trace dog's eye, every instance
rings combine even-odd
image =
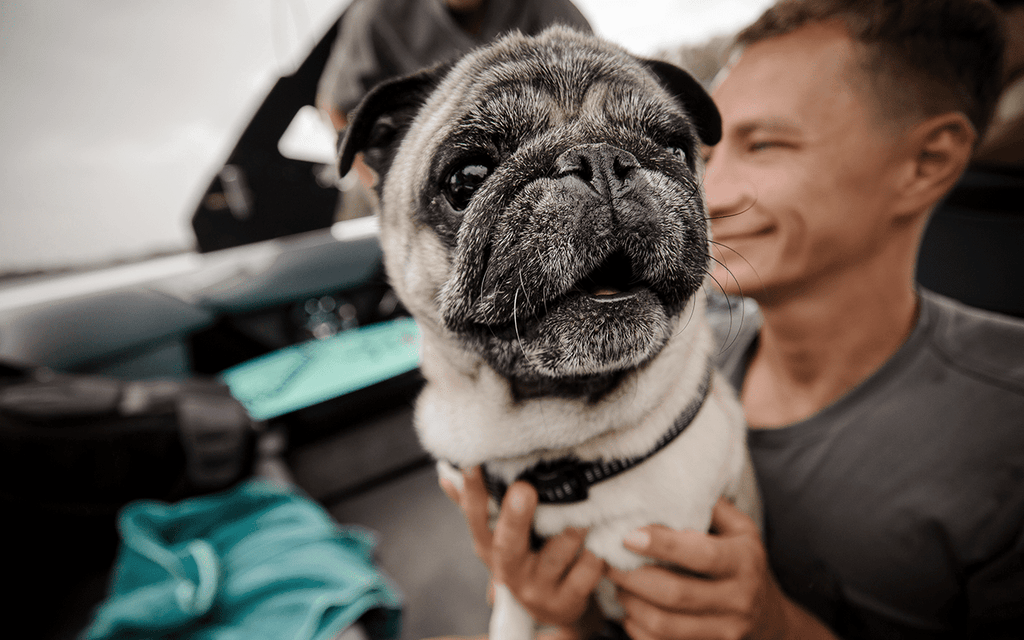
[[[462,210],[466,208],[475,192],[491,173],[490,166],[476,162],[457,167],[449,176],[445,185],[445,194],[452,207],[457,210]]]
[[[685,163],[687,159],[686,151],[680,147],[673,146],[669,146],[665,149],[679,161]]]

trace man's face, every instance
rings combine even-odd
[[[863,81],[857,81],[853,42],[838,28],[814,24],[784,36],[750,45],[713,94],[723,116],[723,140],[711,151],[704,182],[712,223],[715,258],[725,264],[716,266],[713,275],[729,293],[744,294],[765,302],[784,296],[799,295],[840,282],[842,275],[876,262],[885,245],[898,145],[894,132],[881,124],[870,106]]]

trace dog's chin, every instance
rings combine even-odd
[[[575,290],[546,305],[545,311],[536,317],[514,320],[509,326],[480,328],[466,341],[474,344],[491,367],[508,379],[519,396],[558,395],[598,397],[613,389],[628,373],[641,367],[657,355],[671,336],[673,318],[657,295],[646,287],[636,287],[627,291],[601,290],[592,292]]]

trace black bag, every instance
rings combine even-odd
[[[174,501],[227,488],[251,473],[259,423],[254,422],[222,383],[212,379],[180,381],[129,381],[97,376],[59,374],[43,368],[29,368],[0,364],[0,506],[2,510],[2,547],[8,555],[4,574],[17,589],[9,610],[32,619],[35,626],[68,622],[59,612],[62,605],[82,609],[73,613],[83,617],[101,594],[117,548],[116,513],[129,501],[145,498]],[[41,627],[34,637],[51,637]]]

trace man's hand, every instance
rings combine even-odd
[[[778,587],[769,569],[766,554],[755,523],[724,499],[713,509],[712,534],[674,530],[661,526],[647,526],[635,532],[624,541],[627,548],[661,563],[626,572],[610,569],[607,576],[619,587],[619,599],[626,611],[623,625],[633,640],[688,639],[750,639],[763,640],[835,638],[823,625],[788,599]],[[678,571],[665,566],[678,567]]]
[[[476,553],[487,565],[495,582],[505,585],[538,623],[580,630],[591,601],[591,594],[605,571],[605,563],[583,547],[586,532],[570,528],[549,539],[538,553],[529,548],[532,520],[537,504],[537,492],[526,482],[515,482],[505,496],[493,533],[488,525],[488,497],[480,469],[475,468],[464,473],[464,487],[461,493],[449,481],[441,480],[441,486],[448,495],[463,511],[473,538]]]

